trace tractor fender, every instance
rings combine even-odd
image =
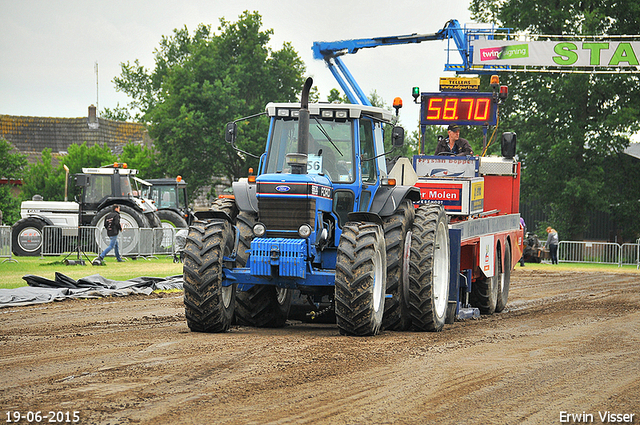
[[[420,199],[420,189],[414,186],[380,186],[376,192],[371,208],[370,212],[375,213],[382,217],[389,216],[393,214],[405,198],[417,203]]]
[[[38,219],[42,221],[48,226],[53,226],[54,224],[48,217],[37,214],[31,214],[26,217],[22,218],[15,223],[12,227],[14,227],[19,223],[26,219],[27,218],[34,218]]]
[[[100,203],[96,209],[96,212],[103,210],[105,208],[111,207],[114,204],[122,205],[130,207],[137,211],[141,213],[146,212],[142,208],[130,199],[125,198],[108,197],[104,201]]]
[[[224,211],[209,210],[205,211],[197,211],[195,214],[195,218],[199,220],[203,220],[207,221],[208,220],[217,219],[224,220],[232,224],[234,223],[230,215]]]
[[[382,219],[378,214],[371,212],[349,212],[348,215],[348,220],[351,222],[370,222],[375,223],[381,226],[385,225]]]
[[[257,183],[249,183],[247,179],[240,179],[239,181],[232,184],[235,200],[239,210],[245,212],[258,213],[257,188]]]

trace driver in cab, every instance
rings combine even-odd
[[[438,143],[435,151],[435,155],[465,156],[472,156],[473,152],[467,140],[463,138],[460,138],[460,127],[456,124],[450,124],[448,127],[448,137],[438,141]]]

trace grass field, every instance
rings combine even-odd
[[[65,266],[62,261],[65,257],[47,257],[43,259],[39,257],[13,257],[19,262],[0,262],[0,288],[13,288],[26,286],[26,281],[22,277],[30,274],[54,280],[56,271],[75,279],[97,274],[109,279],[118,280],[126,280],[140,276],[164,277],[182,274],[182,263],[173,263],[172,257],[162,256],[155,259],[148,259],[129,260],[123,263],[119,263],[112,257],[107,257],[105,266],[91,266],[89,262],[84,266]],[[635,266],[627,266],[619,267],[615,265],[572,263],[561,263],[557,265],[526,263],[525,269],[544,270],[602,271],[613,272],[640,273]],[[69,259],[75,259],[76,255],[71,255]],[[517,264],[516,269],[522,268]]]
[[[182,263],[173,263],[172,257],[160,256],[149,260],[145,259],[129,260],[119,264],[114,257],[106,257],[105,266],[93,266],[85,259],[87,266],[76,265],[72,266],[63,264],[64,255],[59,257],[46,257],[42,259],[38,257],[12,257],[18,262],[3,262],[0,258],[0,288],[13,288],[26,286],[26,281],[21,278],[25,275],[35,275],[54,280],[56,271],[77,280],[80,278],[98,274],[106,278],[114,280],[126,280],[140,276],[164,277],[182,274]],[[69,259],[77,258],[74,253]]]

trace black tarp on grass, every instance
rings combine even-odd
[[[124,296],[137,294],[148,295],[157,290],[183,289],[183,282],[182,275],[172,276],[164,278],[154,277],[140,277],[124,281],[118,281],[105,278],[97,274],[82,278],[77,281],[57,271],[53,280],[33,275],[22,276],[29,286],[12,289],[0,289],[0,307],[20,306],[44,303],[74,298],[96,298],[110,296]]]

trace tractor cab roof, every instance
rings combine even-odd
[[[311,116],[317,115],[326,118],[359,118],[363,115],[369,116],[381,121],[390,121],[393,117],[393,112],[377,107],[355,104],[321,103],[310,103],[308,106],[309,112]],[[281,117],[296,117],[301,106],[301,103],[269,103],[266,107],[266,111],[268,116],[272,117],[276,116]]]
[[[155,186],[163,186],[174,185],[185,186],[188,184],[183,180],[179,180],[179,181],[175,178],[159,178],[157,179],[146,179],[146,182],[150,183]]]
[[[104,168],[82,168],[82,173],[86,174],[90,174],[97,175],[95,174],[106,175],[112,175],[117,173],[121,175],[130,175],[132,176],[138,174],[138,169],[118,168]]]

